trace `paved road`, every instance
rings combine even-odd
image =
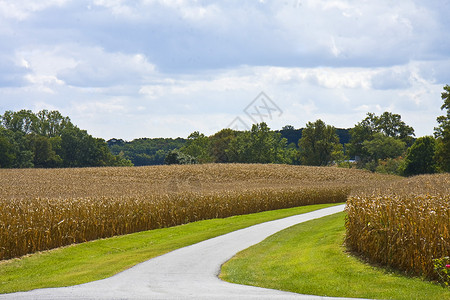
[[[281,230],[299,223],[343,211],[345,205],[340,205],[304,214],[264,223],[243,229],[176,250],[166,254],[149,260],[109,278],[71,287],[42,289],[26,292],[0,295],[0,299],[158,299],[296,299],[333,299],[323,297],[303,295],[273,290],[228,283],[217,278],[221,265],[240,251],[260,242],[269,236]]]

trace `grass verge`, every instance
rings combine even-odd
[[[286,217],[336,205],[337,204],[320,204],[258,213],[231,217],[222,219],[215,219],[196,222],[174,227],[142,232],[84,243],[33,254],[25,257],[0,262],[0,293],[7,293],[30,290],[38,288],[67,286],[84,283],[109,277],[136,264],[176,249],[236,230],[260,223]]]
[[[282,231],[268,238],[261,243],[243,251],[224,265],[220,276],[223,280],[241,284],[257,286],[306,294],[325,296],[379,299],[450,299],[450,290],[433,283],[416,278],[405,277],[400,274],[371,266],[346,253],[342,245],[345,233],[344,222],[345,213],[341,213],[300,224]]]

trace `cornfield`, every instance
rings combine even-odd
[[[96,239],[182,224],[195,221],[311,204],[345,202],[351,189],[363,186],[371,182],[392,181],[395,177],[376,175],[364,171],[344,169],[277,165],[266,165],[212,164],[208,165],[138,167],[131,168],[109,168],[0,170],[0,259],[7,259],[35,252]]]
[[[438,175],[424,175],[406,179],[363,192],[361,191],[350,196],[347,202],[346,243],[349,249],[362,255],[371,261],[401,270],[412,275],[426,276],[431,279],[437,279],[437,275],[433,268],[433,259],[450,256],[450,174],[440,174]]]

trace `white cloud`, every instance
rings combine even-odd
[[[450,27],[447,14],[450,2],[408,0],[395,2],[387,0],[373,1],[332,0],[252,1],[235,0],[210,2],[179,0],[170,1],[162,0],[10,1],[0,0],[0,85],[1,109],[59,109],[81,127],[101,137],[184,136],[196,129],[211,134],[227,125],[238,116],[242,116],[244,108],[263,90],[284,112],[280,118],[271,120],[269,125],[276,128],[289,124],[299,127],[318,118],[338,127],[348,127],[360,121],[368,111],[379,113],[388,110],[407,116],[409,124],[417,128],[418,135],[431,133],[441,104],[440,93],[443,85],[450,82],[450,42],[444,38]]]
[[[71,0],[41,0],[37,1],[17,0],[12,1],[4,0],[0,0],[0,16],[3,16],[5,18],[12,19],[23,20],[27,18],[32,14],[43,10],[49,7],[54,6],[61,6]]]

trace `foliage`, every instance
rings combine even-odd
[[[446,109],[447,111],[446,115],[438,117],[437,119],[439,126],[435,128],[435,136],[438,140],[437,142],[436,159],[439,169],[443,171],[450,172],[450,86],[446,85],[444,88],[444,92],[442,92],[441,97],[444,103],[441,107],[442,110]]]
[[[230,161],[241,163],[288,163],[289,161],[286,151],[286,139],[281,138],[281,134],[271,131],[265,122],[253,125],[250,131],[239,132],[234,140],[233,138],[229,144],[229,149],[227,149],[226,153]]]
[[[322,120],[318,120],[313,123],[309,122],[304,130],[303,129],[302,137],[299,141],[300,155],[300,159],[302,163],[307,165],[324,166],[328,165],[337,160],[343,160],[344,156],[343,152],[343,148],[339,141],[335,128],[329,125],[326,125]]]
[[[218,132],[210,137],[211,154],[214,158],[214,162],[219,163],[227,163],[232,161],[228,154],[229,148],[230,150],[230,145],[231,141],[235,139],[237,135],[237,132],[231,129],[223,129]]]
[[[130,160],[134,166],[159,165],[163,164],[168,153],[172,150],[181,148],[185,143],[186,139],[178,138],[174,139],[168,138],[156,138],[152,139],[148,138],[140,138],[127,142],[121,139],[111,139],[107,141],[109,148],[114,155],[122,155],[126,159]]]
[[[180,165],[133,168],[99,168],[0,170],[0,258],[11,258],[34,252],[105,237],[170,226],[201,220],[310,204],[344,202],[351,188],[382,180],[393,180],[388,176],[382,176],[359,170],[279,165],[248,164],[244,165],[226,164],[203,164],[199,165]]]
[[[375,166],[374,167],[376,172],[384,174],[401,175],[405,174],[404,173],[406,162],[405,158],[401,156],[394,158],[388,158],[383,160],[379,160],[377,165]]]
[[[441,282],[444,286],[449,287],[450,287],[450,256],[445,257],[433,259],[433,263],[435,272],[437,273],[439,282]]]
[[[387,112],[382,113],[379,117],[372,113],[368,113],[366,118],[354,126],[350,131],[351,138],[347,147],[349,156],[357,158],[359,167],[365,168],[374,171],[378,166],[380,160],[385,160],[389,158],[395,158],[395,155],[400,156],[408,145],[409,146],[413,143],[414,129],[403,122],[400,115]]]
[[[167,155],[164,162],[166,165],[179,164],[196,164],[197,160],[193,157],[178,150],[171,150]]]
[[[406,163],[405,167],[404,174],[408,176],[412,175],[425,174],[431,174],[436,172],[435,151],[436,153],[436,142],[434,138],[430,136],[426,136],[417,139],[413,145],[408,149],[406,159]]]
[[[68,117],[64,117],[57,111],[42,110],[36,114],[29,110],[22,110],[17,112],[7,111],[0,117],[0,150],[0,168],[29,168],[33,167],[44,168],[67,167],[108,166],[130,166],[131,162],[120,155],[112,155],[104,140],[94,138],[86,132],[73,125]]]
[[[406,179],[373,189],[368,189],[352,194],[347,201],[346,242],[349,249],[366,257],[369,261],[404,271],[411,274],[437,279],[433,266],[433,259],[450,255],[450,174],[439,174],[435,175],[422,175]]]
[[[362,143],[364,150],[369,154],[372,159],[376,162],[380,159],[394,158],[400,156],[404,152],[406,148],[406,144],[402,141],[398,139],[385,135],[381,133],[374,133],[372,140],[367,140]]]
[[[196,159],[200,163],[206,163],[213,162],[214,160],[210,153],[211,151],[210,139],[203,134],[196,131],[189,135],[185,145],[180,149],[181,152]]]

